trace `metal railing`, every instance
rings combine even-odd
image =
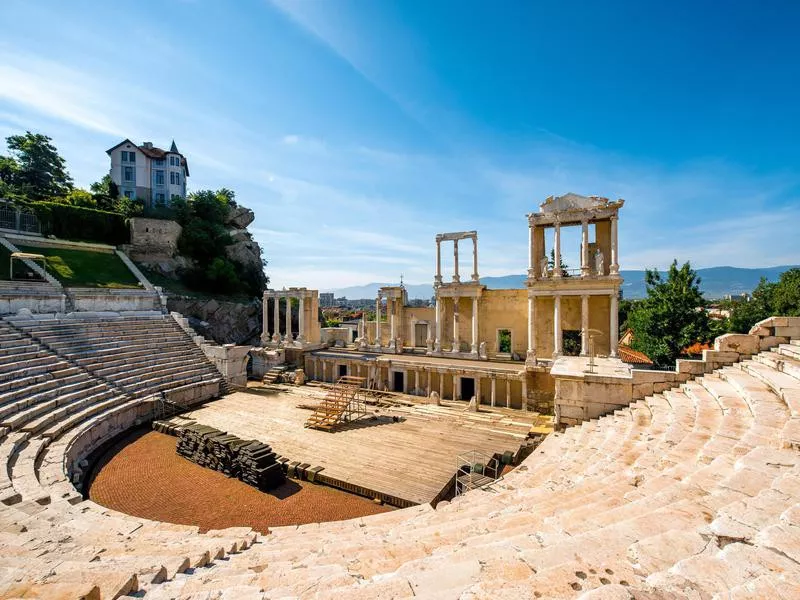
[[[41,234],[41,224],[37,216],[29,209],[24,209],[14,205],[9,202],[0,200],[0,229],[22,233],[26,233]]]

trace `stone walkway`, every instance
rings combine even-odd
[[[235,479],[231,479],[218,472],[203,468],[177,455],[175,451],[176,438],[159,433],[138,431],[119,442],[103,457],[89,491],[90,498],[99,504],[135,516],[174,523],[200,526],[201,531],[238,526],[246,526],[265,533],[270,527],[340,520],[389,511],[390,507],[377,505],[369,500],[323,486],[291,480],[269,493],[263,493]]]

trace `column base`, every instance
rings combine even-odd
[[[473,274],[471,277],[471,280],[474,282],[478,283],[479,281],[479,277],[477,274]]]
[[[260,335],[260,340],[262,344],[266,344],[272,341],[272,337],[267,333],[262,333],[261,337]]]
[[[275,333],[272,337],[272,342],[277,343],[278,343],[281,341],[281,337],[279,333]]]
[[[538,361],[537,362],[537,357],[535,351],[528,351],[526,355],[526,365],[532,366],[536,366]]]

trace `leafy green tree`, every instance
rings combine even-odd
[[[79,206],[87,208],[98,208],[97,202],[91,193],[81,188],[73,188],[64,198],[65,202],[74,206]]]
[[[560,259],[560,266],[563,277],[569,277],[568,268],[567,264],[563,261],[563,257],[559,257]],[[551,249],[550,256],[548,260],[548,268],[553,271],[555,267],[555,258],[554,249]]]
[[[708,341],[710,333],[709,318],[704,309],[705,301],[699,287],[700,279],[688,262],[679,268],[675,260],[668,270],[665,280],[657,270],[647,270],[645,276],[647,297],[632,307],[628,317],[628,323],[633,332],[633,348],[645,353],[659,366],[671,366],[679,356],[682,349],[696,342]]]
[[[104,177],[90,185],[90,190],[99,209],[104,210],[115,211],[117,202],[120,198],[119,188],[107,173]]]
[[[23,135],[17,135],[6,138],[7,146],[11,153],[11,157],[0,157],[0,177],[15,194],[34,201],[66,196],[72,190],[72,180],[67,170],[65,161],[59,154],[50,137],[40,134],[34,134],[28,131]]]
[[[773,315],[788,316],[800,316],[800,268],[793,268],[781,274],[778,282],[770,282],[763,277],[753,292],[749,301],[736,302],[732,305],[730,321],[730,331],[746,334],[754,324]]]

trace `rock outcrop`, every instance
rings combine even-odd
[[[169,296],[167,303],[168,310],[180,313],[189,319],[190,326],[199,334],[220,344],[258,345],[262,327],[262,303],[256,300],[248,303],[231,302],[205,298],[196,298],[181,296]]]
[[[252,234],[247,230],[247,226],[252,223],[255,217],[252,210],[242,206],[232,205],[229,209],[225,225],[234,243],[226,247],[226,254],[229,259],[244,266],[245,268],[262,274],[262,285],[266,288],[266,279],[263,275],[263,263],[261,247],[253,239]]]

